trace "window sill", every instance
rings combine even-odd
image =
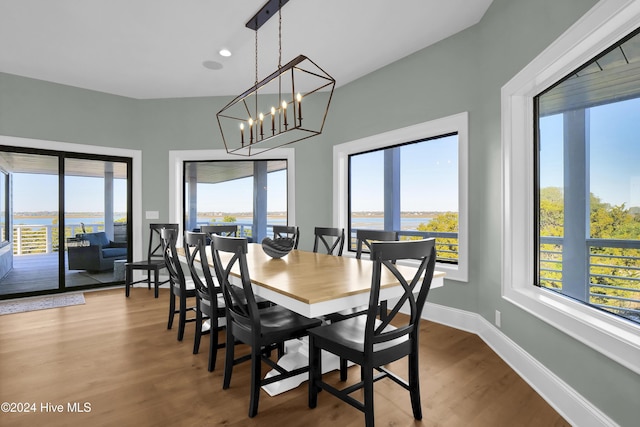
[[[450,280],[467,283],[468,279],[467,275],[459,265],[436,263],[435,270],[445,273],[445,279]],[[400,264],[418,268],[419,263],[415,261],[407,260],[405,261],[401,261]],[[342,256],[348,257],[355,258],[355,252],[345,251]]]
[[[506,288],[503,297],[507,300],[576,339],[580,341],[635,372],[640,374],[640,326],[611,314],[590,307],[567,298],[554,292],[530,285],[522,288],[510,287]]]

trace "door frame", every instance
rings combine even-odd
[[[142,178],[141,174],[142,154],[142,150],[135,150],[82,144],[26,138],[0,135],[0,145],[11,146],[22,148],[27,148],[73,153],[77,153],[81,155],[96,155],[118,157],[125,157],[131,159],[131,207],[132,205],[130,216],[132,223],[130,227],[132,259],[141,259],[143,254],[142,241]]]

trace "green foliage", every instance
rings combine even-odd
[[[640,310],[640,250],[620,247],[604,247],[590,246],[590,276],[591,292],[590,303],[604,305],[621,309],[624,316],[624,309]],[[640,240],[640,214],[637,209],[629,209],[624,205],[612,206],[591,193],[590,198],[590,236],[594,239]],[[540,190],[540,237],[562,237],[564,225],[564,205],[562,189],[551,187]],[[540,286],[558,289],[562,289],[562,246],[560,241],[556,244],[545,243],[540,245]]]
[[[233,223],[237,222],[237,218],[231,215],[225,215],[223,219],[223,222],[228,223]]]
[[[438,215],[428,222],[419,224],[417,228],[418,231],[445,232],[458,232],[458,212],[447,212]],[[440,260],[458,260],[458,238],[436,238],[436,244],[437,258]]]

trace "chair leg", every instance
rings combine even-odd
[[[210,333],[209,331],[210,338],[209,353],[208,362],[208,372],[214,372],[217,357],[218,341],[218,333],[219,329],[218,322],[218,317],[213,312],[210,318]]]
[[[198,300],[196,303],[196,322],[194,340],[193,354],[198,354],[199,350],[202,332],[202,322],[203,318],[201,309],[200,308],[200,304]]]
[[[231,378],[234,362],[234,353],[235,347],[234,342],[235,340],[233,336],[232,330],[232,326],[227,318],[226,335],[225,360],[224,372],[223,385],[223,389],[228,389],[230,385]]]
[[[159,297],[159,268],[155,268],[154,271],[154,297],[157,298]]]
[[[277,344],[277,356],[278,360],[284,356],[285,352],[285,343],[283,342]]]
[[[322,370],[321,363],[321,350],[319,347],[315,347],[313,337],[309,335],[309,366],[310,370],[309,375],[309,391],[308,404],[309,408],[315,408],[317,405],[317,399],[319,388],[317,385],[321,380],[321,374]]]
[[[249,412],[248,413],[249,418],[253,418],[257,415],[261,386],[261,349],[259,345],[254,344],[252,347],[251,362],[251,383]]]
[[[340,381],[346,381],[347,379],[347,359],[341,358],[340,359]]]
[[[416,420],[422,420],[422,415],[420,394],[419,371],[419,354],[416,348],[409,356],[409,370],[408,374],[409,380],[410,396],[413,413]]]
[[[173,322],[175,314],[175,295],[173,289],[173,287],[170,283],[170,292],[169,311],[169,315],[167,329],[172,329]]]
[[[132,281],[132,277],[133,273],[132,268],[129,266],[125,266],[125,291],[126,297],[129,297],[130,293],[130,289]]]
[[[364,390],[364,404],[365,426],[368,427],[374,427],[374,402],[373,379],[373,367],[369,366],[363,366],[362,371],[362,379],[364,383],[363,392]]]
[[[183,340],[186,322],[186,297],[183,295],[180,296],[179,321],[178,337],[177,338],[179,342]]]

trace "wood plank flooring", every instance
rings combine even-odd
[[[0,413],[0,425],[15,426],[103,426],[126,425],[149,426],[171,425],[184,426],[363,426],[365,420],[360,412],[326,393],[320,393],[317,409],[308,409],[306,383],[292,391],[272,397],[262,391],[258,416],[252,419],[247,418],[249,367],[246,363],[235,367],[230,389],[222,391],[223,349],[218,352],[218,365],[213,373],[206,372],[208,339],[204,337],[199,355],[192,354],[194,324],[188,324],[184,342],[176,341],[176,328],[167,331],[168,291],[163,289],[158,300],[145,288],[134,288],[129,299],[121,289],[85,293],[86,305],[0,316],[0,402],[35,403],[36,413]],[[376,424],[381,426],[564,426],[568,423],[557,413],[477,336],[427,321],[422,325],[420,370],[424,419],[420,421],[413,420],[408,393],[388,379],[375,384]],[[47,412],[42,408],[48,404],[63,405],[63,412]],[[90,411],[70,413],[67,406],[75,403],[83,410],[88,402]],[[359,373],[357,366],[349,370],[349,383],[358,379]],[[391,366],[398,372],[406,372],[406,364],[398,363]],[[337,372],[326,377],[339,384]]]

